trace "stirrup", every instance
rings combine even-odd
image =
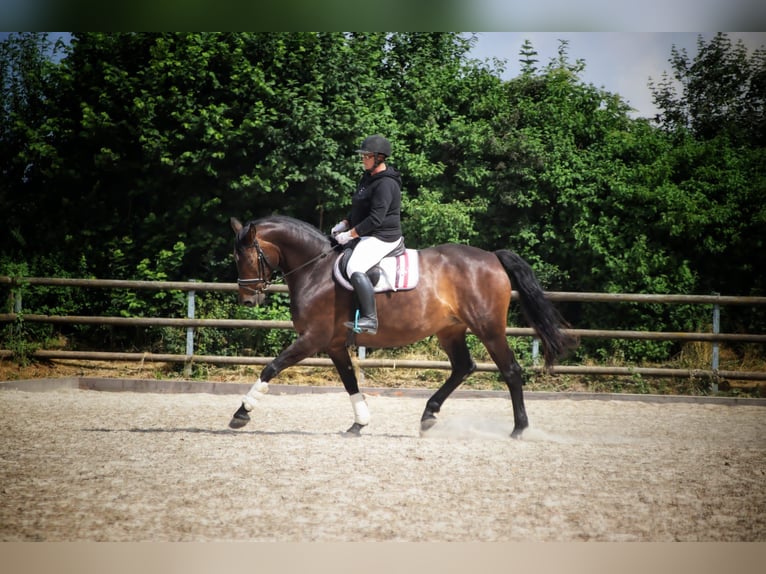
[[[357,334],[366,333],[374,334],[373,335],[377,333],[377,325],[375,325],[375,328],[367,328],[359,326],[360,312],[357,308],[353,322],[347,322],[343,324]]]

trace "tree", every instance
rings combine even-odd
[[[51,155],[55,153],[47,122],[51,112],[49,103],[55,66],[51,60],[62,47],[49,41],[47,33],[10,34],[0,45],[0,175],[0,211],[3,215],[3,224],[0,228],[0,244],[3,248],[1,254],[20,254],[31,247],[33,236],[30,224],[36,216],[50,209],[41,193],[45,179],[37,176],[48,171]]]
[[[537,57],[538,53],[534,48],[530,40],[526,38],[520,50],[520,62],[522,75],[533,75],[537,70],[537,62],[539,61]]]
[[[409,246],[422,247],[443,242],[469,243],[487,249],[510,248],[529,260],[547,289],[598,291],[763,293],[764,284],[752,254],[763,247],[766,215],[760,200],[766,188],[762,139],[763,52],[748,57],[721,37],[702,49],[700,63],[675,55],[686,92],[657,91],[664,119],[660,125],[630,118],[630,108],[619,96],[580,81],[585,62],[570,61],[565,40],[552,62],[538,68],[531,41],[520,52],[523,74],[506,82],[494,68],[466,57],[475,38],[453,33],[76,33],[61,60],[50,60],[43,35],[21,34],[2,44],[0,66],[3,82],[0,201],[4,217],[0,261],[58,273],[123,278],[234,280],[228,220],[233,214],[245,220],[277,211],[327,228],[347,211],[360,165],[353,151],[367,134],[384,133],[394,144],[393,164],[404,174],[403,225]],[[618,325],[676,329],[694,327],[698,318],[683,308],[597,310],[573,305],[565,312],[580,327]],[[643,352],[639,344],[603,351]],[[732,78],[746,82],[741,93]],[[664,348],[647,351],[658,357]]]
[[[487,199],[484,191],[488,181],[489,170],[485,152],[489,138],[490,118],[495,114],[502,91],[502,81],[482,64],[467,59],[475,38],[454,33],[408,34],[394,34],[389,38],[384,77],[389,78],[390,91],[388,97],[394,119],[394,160],[402,169],[405,179],[403,224],[409,245],[422,247],[448,241],[465,243],[475,241],[478,235],[474,225],[474,215],[484,211]]]
[[[530,261],[546,287],[555,290],[665,293],[693,291],[696,277],[681,253],[666,245],[664,234],[655,232],[646,222],[657,218],[652,192],[658,181],[652,166],[660,166],[671,147],[670,139],[644,121],[629,118],[630,107],[618,96],[579,81],[583,62],[570,63],[566,55],[566,43],[562,43],[558,56],[538,74],[524,74],[508,82],[505,106],[494,118],[491,155],[494,168],[487,214],[477,216],[479,228],[486,230],[487,248],[510,247]],[[567,317],[577,325],[625,325],[650,324],[655,328],[677,328],[691,319],[666,307],[646,310],[627,307],[606,309],[574,304],[566,307]],[[665,357],[670,345],[614,342],[607,345],[610,355],[619,352],[632,356]],[[581,348],[594,352],[603,344],[588,342]]]
[[[741,40],[734,45],[726,34],[718,34],[708,42],[698,37],[698,53],[692,61],[686,53],[673,47],[671,54],[674,83],[665,75],[658,85],[650,84],[656,104],[660,110],[656,120],[674,142],[673,148],[667,155],[667,179],[656,187],[656,199],[661,207],[658,225],[666,230],[668,243],[684,253],[699,276],[699,289],[706,292],[762,294],[765,288],[763,275],[757,271],[753,255],[766,247],[766,213],[763,202],[766,184],[766,52],[763,46],[750,55]]]
[[[707,140],[723,133],[736,142],[763,146],[766,142],[766,49],[762,46],[749,57],[747,48],[740,39],[734,45],[727,34],[719,33],[707,43],[700,34],[697,43],[698,53],[692,61],[686,51],[672,47],[670,62],[673,68],[672,78],[665,72],[658,83],[650,82],[654,103],[660,110],[656,118],[660,125],[670,132],[688,128],[695,137]]]

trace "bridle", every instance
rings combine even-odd
[[[253,293],[262,294],[272,283],[272,278],[275,271],[280,270],[278,266],[273,265],[269,260],[259,243],[256,236],[253,241],[252,245],[244,247],[255,248],[258,259],[258,273],[259,277],[247,279],[237,278],[238,286]],[[317,255],[296,268],[282,274],[282,276],[286,277],[314,263],[329,254],[333,250],[332,246]]]
[[[261,294],[272,283],[271,279],[277,267],[271,264],[256,238],[254,238],[253,244],[248,247],[255,248],[258,259],[258,277],[249,279],[244,279],[238,278],[237,281],[239,287],[253,293]],[[268,276],[265,270],[268,268]]]

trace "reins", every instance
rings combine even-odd
[[[331,247],[326,250],[320,253],[316,256],[306,262],[298,267],[288,272],[282,274],[284,278],[311,264],[315,262],[329,254],[335,248]]]

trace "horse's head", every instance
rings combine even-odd
[[[264,291],[268,286],[279,261],[279,252],[273,244],[258,238],[256,227],[253,223],[243,224],[233,216],[230,221],[235,234],[234,255],[238,273],[239,297],[239,303],[246,306],[260,305],[265,299]]]

